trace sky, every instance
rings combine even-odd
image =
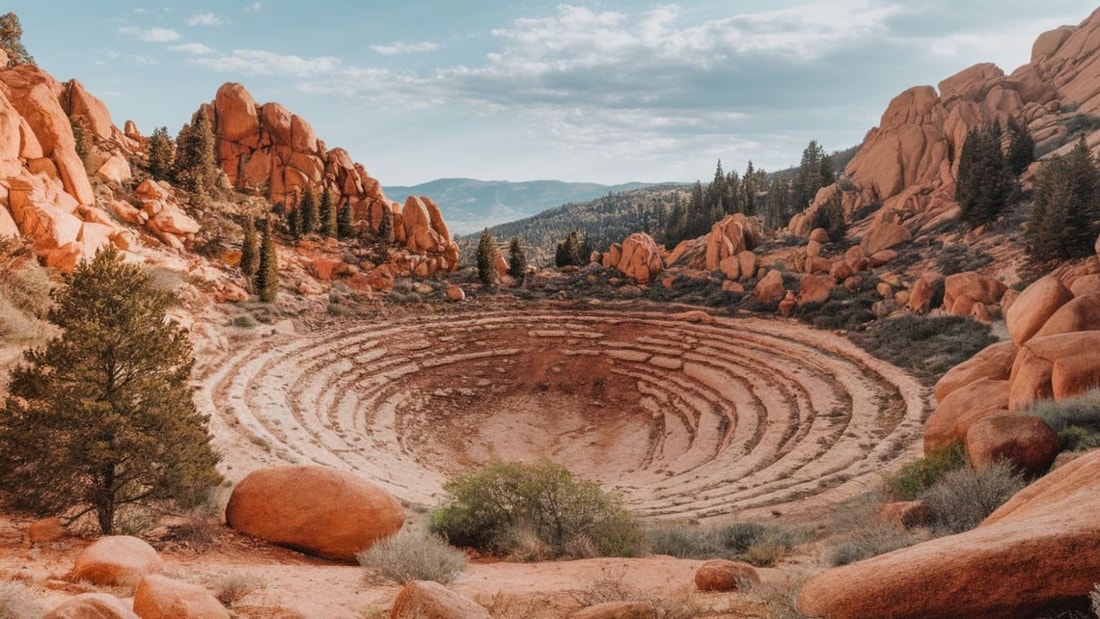
[[[212,100],[221,83],[244,83],[258,103],[277,101],[307,120],[329,147],[342,146],[385,185],[410,185],[448,176],[517,181],[543,179],[606,183],[707,180],[720,158],[726,170],[743,170],[750,159],[758,169],[777,170],[796,164],[810,139],[831,151],[858,145],[895,95],[914,85],[933,84],[977,62],[994,62],[1008,73],[1028,61],[1033,40],[1047,29],[1083,21],[1098,6],[1079,0],[828,0],[685,0],[676,4],[643,1],[337,0],[300,1],[238,0],[155,2],[16,0],[7,4],[21,19],[24,43],[39,65],[60,80],[77,79],[109,106],[116,126],[132,119],[146,136],[162,125],[174,136],[201,103]]]

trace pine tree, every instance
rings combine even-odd
[[[7,67],[9,68],[23,64],[35,66],[35,62],[33,58],[28,52],[21,40],[23,32],[18,16],[12,11],[0,17],[0,48],[8,55]]]
[[[387,204],[380,204],[380,219],[379,228],[377,234],[380,243],[386,247],[391,246],[395,239],[393,212]]]
[[[147,171],[155,180],[169,180],[172,171],[173,143],[165,126],[155,128],[148,141]]]
[[[298,209],[299,215],[299,225],[301,234],[304,235],[312,233],[318,230],[319,216],[317,205],[312,192],[309,188],[305,188],[302,194]]]
[[[960,207],[960,218],[972,228],[994,221],[1006,207],[1014,184],[1014,179],[1006,163],[1002,148],[1002,131],[998,123],[974,128],[969,131],[960,154],[955,197]]]
[[[337,217],[337,234],[338,238],[344,239],[352,237],[354,233],[352,218],[352,211],[350,201],[345,201],[339,210]]]
[[[286,225],[289,234],[296,238],[300,237],[302,230],[300,218],[300,208],[294,208],[289,210],[286,217]]]
[[[183,125],[176,139],[176,155],[173,167],[173,176],[177,184],[190,191],[203,197],[215,188],[219,171],[217,165],[214,148],[214,137],[210,121],[204,110],[200,109],[193,115],[191,123]]]
[[[259,267],[259,251],[257,234],[252,216],[248,216],[243,227],[243,236],[240,263],[240,271],[247,281],[251,282],[258,271]]]
[[[196,410],[191,394],[192,351],[186,332],[165,316],[175,297],[154,287],[139,266],[126,263],[115,249],[106,249],[76,267],[53,296],[55,303],[48,317],[62,332],[43,347],[25,352],[24,363],[11,372],[10,395],[0,413],[0,491],[7,506],[41,515],[54,514],[75,518],[93,512],[103,534],[114,533],[119,507],[175,498],[220,484],[221,478],[215,467],[219,458],[211,446],[205,417]]]
[[[1008,129],[1010,139],[1006,160],[1007,165],[1013,176],[1018,176],[1024,172],[1035,159],[1035,142],[1027,128],[1016,117],[1009,120]]]
[[[1094,243],[1100,227],[1100,169],[1083,137],[1068,155],[1052,160],[1041,169],[1036,180],[1036,191],[1027,233],[1028,254],[1035,260],[1041,261],[1070,259],[1088,256],[1094,252]]]
[[[509,267],[508,274],[519,282],[521,282],[525,279],[528,266],[526,255],[520,243],[518,237],[513,237],[509,244],[509,257],[508,259]]]
[[[498,276],[495,266],[498,250],[496,243],[488,229],[486,227],[481,235],[477,249],[476,255],[479,279],[486,285],[492,285],[496,283]]]
[[[260,248],[259,263],[255,278],[254,289],[259,296],[261,301],[268,302],[274,301],[278,293],[279,281],[277,257],[270,222],[265,220]]]
[[[322,191],[319,208],[319,232],[323,237],[333,238],[337,236],[337,222],[338,216],[337,211],[334,207],[331,193],[327,186]]]

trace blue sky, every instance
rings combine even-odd
[[[770,171],[790,166],[811,138],[833,151],[859,143],[894,96],[911,85],[932,84],[977,62],[993,61],[1008,72],[1028,60],[1033,39],[1047,29],[1084,20],[1097,5],[1077,0],[923,1],[918,3],[889,0],[779,1],[688,0],[675,4],[613,0],[590,2],[409,0],[245,1],[137,3],[17,0],[8,6],[21,17],[25,44],[38,63],[61,81],[75,77],[109,105],[116,126],[131,118],[145,135],[164,124],[172,135],[226,80],[244,83],[258,102],[277,101],[306,118],[329,147],[343,146],[385,185],[413,184],[441,177],[470,177],[488,180],[554,179],[608,183],[707,179],[720,157],[727,169],[743,170],[748,159]]]

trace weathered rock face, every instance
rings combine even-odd
[[[633,233],[622,242],[619,261],[614,266],[628,277],[632,278],[641,284],[648,284],[665,268],[658,248],[652,237],[644,233]]]
[[[718,268],[721,261],[744,251],[750,251],[756,247],[759,242],[760,235],[759,222],[740,213],[728,215],[713,225],[707,239],[704,269],[710,271]]]
[[[394,216],[395,238],[412,253],[430,257],[425,261],[417,261],[428,274],[457,268],[458,250],[436,204],[425,197],[410,197],[403,205],[390,201],[383,193],[379,182],[368,174],[363,166],[352,161],[347,152],[339,148],[328,150],[305,119],[288,111],[278,103],[257,104],[242,84],[227,83],[220,87],[212,104],[203,107],[211,113],[216,140],[217,157],[221,168],[235,187],[264,193],[275,204],[297,205],[303,192],[328,190],[335,206],[350,204],[356,225],[378,231],[381,219],[381,208],[390,209]]]
[[[287,466],[254,471],[245,477],[234,489],[226,508],[226,521],[229,526],[246,534],[322,557],[343,561],[354,561],[357,553],[370,547],[373,543],[396,533],[404,523],[404,511],[394,497],[384,490],[355,475],[326,467],[314,466]]]
[[[1005,313],[1007,328],[1016,345],[1021,345],[1037,333],[1054,313],[1073,298],[1073,294],[1054,275],[1047,275],[1029,285],[1015,300]]]
[[[1018,410],[1037,400],[1046,399],[1062,399],[1084,392],[1100,383],[1100,355],[1095,354],[1100,348],[1100,330],[1091,330],[1040,337],[1034,337],[1021,347],[1013,366],[1009,383],[1008,405],[1013,410]]]
[[[942,401],[953,392],[980,379],[988,379],[1000,381],[1008,381],[1017,352],[1016,345],[1012,342],[1000,342],[991,345],[976,354],[968,360],[954,367],[942,376],[934,387],[934,393],[938,401]]]
[[[149,544],[138,538],[130,536],[109,536],[101,538],[83,550],[76,560],[73,568],[68,577],[71,581],[85,581],[101,585],[114,585],[134,587],[146,576],[158,573],[163,570],[163,561],[157,553]]]
[[[391,613],[391,619],[491,619],[488,611],[474,602],[455,593],[438,583],[430,581],[413,581],[404,586],[394,601]]]
[[[1100,451],[1094,451],[1052,472],[1018,493],[974,530],[941,538],[825,572],[806,582],[798,601],[799,610],[810,616],[834,619],[877,617],[941,619],[961,617],[1019,618],[1040,616],[1044,610],[1084,600],[1093,585],[1100,566],[1100,522],[1095,517],[1100,489]],[[1036,574],[1054,574],[1053,578],[1037,578]]]
[[[1007,381],[982,378],[952,392],[943,399],[925,423],[924,450],[928,453],[947,447],[955,442],[960,442],[964,440],[971,425],[984,417],[1007,412],[1009,401]]]

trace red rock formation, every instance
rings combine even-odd
[[[1007,381],[1011,373],[1011,369],[1017,353],[1017,349],[1014,343],[1010,341],[995,343],[982,350],[966,361],[954,367],[942,376],[934,387],[934,393],[938,401],[943,402],[952,392],[984,378],[999,381]]]
[[[694,578],[695,587],[701,591],[735,591],[746,585],[759,584],[760,578],[755,568],[747,563],[724,560],[713,560],[705,563],[697,569]]]
[[[85,593],[73,597],[58,606],[42,617],[42,619],[139,619],[137,615],[120,599],[108,593]]]
[[[1005,459],[1021,470],[1033,475],[1043,475],[1050,467],[1061,448],[1060,439],[1045,421],[1038,417],[1027,415],[1005,414],[986,417],[972,424],[965,436],[965,449],[971,466],[975,468],[988,467]]]
[[[963,441],[971,425],[983,418],[1008,411],[1008,382],[983,378],[953,392],[942,400],[925,424],[924,443],[924,450],[926,454],[948,447],[953,443]]]
[[[621,245],[621,256],[619,262],[613,266],[624,274],[642,284],[646,284],[652,281],[664,268],[658,248],[652,237],[644,233],[635,233],[626,238]]]
[[[987,306],[999,303],[1002,296],[1007,289],[1005,284],[993,278],[970,271],[951,275],[945,279],[944,307],[951,315],[965,316],[969,315],[977,302]]]
[[[1007,329],[1016,345],[1021,345],[1035,335],[1055,312],[1073,298],[1073,294],[1054,276],[1047,275],[1029,285],[1014,301],[1005,313]]]

